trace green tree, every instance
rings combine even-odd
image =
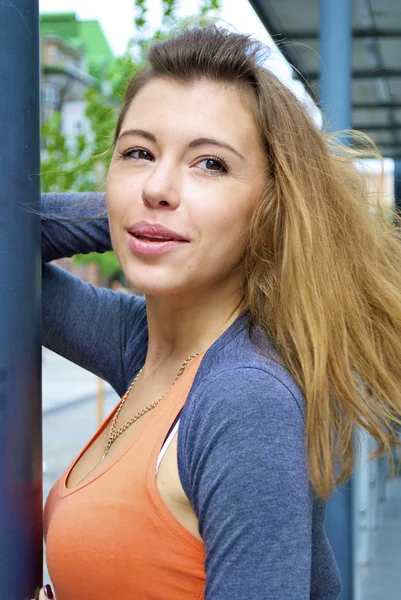
[[[89,88],[85,95],[86,106],[85,115],[89,122],[92,136],[80,134],[68,141],[61,130],[61,114],[57,113],[48,121],[43,124],[41,132],[43,143],[41,170],[41,183],[43,192],[86,191],[103,191],[107,166],[111,157],[112,138],[120,107],[129,80],[143,65],[147,48],[152,41],[167,38],[172,30],[185,24],[185,20],[179,19],[177,15],[177,0],[161,0],[162,16],[160,27],[154,32],[150,31],[147,16],[148,11],[147,0],[134,0],[135,16],[132,36],[123,55],[114,59],[98,86]],[[121,269],[114,253],[78,255],[74,259],[78,264],[98,263],[102,276],[107,278],[118,273]],[[202,23],[202,17],[217,16],[222,0],[202,0],[196,16]]]

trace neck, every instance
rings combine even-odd
[[[147,357],[145,363],[145,371],[152,373],[163,364],[181,362],[191,355],[206,351],[236,319],[242,313],[243,307],[237,292],[228,295],[217,292],[212,294],[209,289],[207,294],[194,294],[190,297],[152,296],[147,294],[146,299],[149,337]]]

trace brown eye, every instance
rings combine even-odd
[[[197,166],[201,168],[204,172],[215,175],[222,175],[227,174],[229,170],[227,166],[223,160],[215,157],[203,158],[198,164],[197,162]]]
[[[207,159],[206,164],[206,168],[209,170],[221,170],[222,168],[222,164],[218,161],[214,159]]]
[[[143,160],[148,161],[153,159],[153,157],[151,153],[145,149],[141,148],[133,148],[121,153],[122,157],[125,159]]]
[[[134,151],[137,155],[135,157],[139,159],[149,160],[153,157],[152,156],[147,150],[142,149],[139,149]]]

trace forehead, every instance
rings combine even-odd
[[[163,133],[180,137],[223,136],[227,142],[240,144],[244,149],[255,142],[258,137],[258,129],[245,92],[229,84],[202,80],[189,84],[184,84],[168,79],[157,78],[152,80],[145,85],[134,98],[127,112],[122,126],[122,130],[136,127],[150,130],[157,136]]]

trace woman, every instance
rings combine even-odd
[[[260,66],[262,47],[245,36],[213,27],[189,30],[150,48],[149,63],[129,84],[114,137],[114,151],[106,182],[108,220],[95,218],[94,202],[76,203],[74,196],[44,197],[44,213],[57,218],[43,221],[44,261],[81,252],[104,251],[113,246],[129,285],[145,293],[145,299],[91,287],[50,264],[44,264],[44,345],[109,381],[124,398],[51,492],[44,510],[48,565],[57,600],[88,598],[245,600],[332,600],[340,593],[339,575],[324,530],[325,501],[338,483],[347,480],[353,467],[355,427],[363,425],[387,452],[396,441],[393,424],[399,421],[401,402],[401,301],[400,250],[391,226],[368,212],[366,189],[345,150],[333,151],[299,102],[274,75]]]

